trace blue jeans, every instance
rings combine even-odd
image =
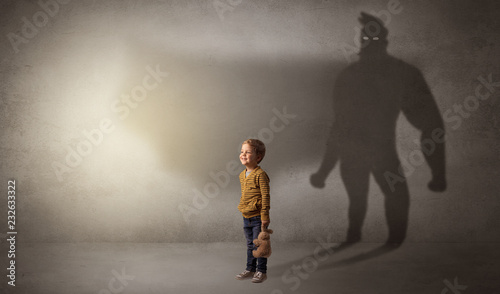
[[[243,218],[244,224],[244,231],[247,242],[247,259],[246,270],[250,271],[255,272],[256,270],[265,274],[267,270],[267,258],[256,258],[253,256],[253,252],[256,248],[254,244],[253,245],[253,240],[258,238],[258,234],[260,233],[261,229],[261,216],[257,216],[249,218]]]

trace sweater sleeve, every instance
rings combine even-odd
[[[259,175],[258,182],[260,189],[262,197],[261,219],[261,220],[265,221],[269,221],[270,219],[269,215],[270,205],[270,187],[269,182],[270,182],[269,178],[265,172],[263,172],[263,173]]]

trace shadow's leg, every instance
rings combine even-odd
[[[389,244],[399,245],[405,240],[407,231],[409,212],[409,192],[406,180],[403,176],[401,181],[389,183],[383,174],[388,171],[394,174],[399,175],[398,169],[399,165],[399,161],[395,153],[390,160],[381,165],[378,165],[373,172],[375,180],[380,187],[385,197],[385,210],[386,218],[389,230],[389,236],[387,242]]]
[[[340,169],[341,173],[341,176],[347,191],[349,199],[349,208],[348,212],[349,226],[347,233],[346,243],[354,243],[361,240],[361,230],[366,215],[367,207],[367,199],[369,175],[369,168],[348,160],[342,161]]]

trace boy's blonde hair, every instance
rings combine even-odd
[[[242,145],[247,144],[252,147],[252,148],[256,153],[256,154],[261,156],[259,161],[257,162],[260,163],[263,159],[265,155],[266,151],[266,149],[265,144],[261,141],[257,139],[246,139],[242,144]]]

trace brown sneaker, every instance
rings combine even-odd
[[[251,271],[246,270],[241,273],[237,275],[236,274],[236,279],[241,280],[242,280],[253,277],[255,274],[255,272],[251,272]]]
[[[252,279],[252,282],[255,283],[260,283],[264,282],[267,278],[267,275],[264,273],[260,272],[256,272]]]

